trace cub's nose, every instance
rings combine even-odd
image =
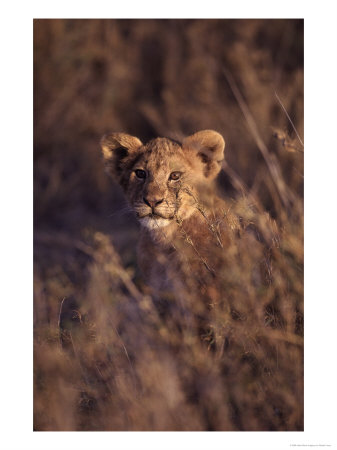
[[[164,200],[163,198],[161,199],[156,198],[152,197],[143,197],[143,199],[144,203],[148,205],[149,207],[153,208],[158,205],[162,203]]]

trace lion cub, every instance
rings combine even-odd
[[[166,138],[155,138],[144,145],[138,138],[122,133],[115,133],[103,136],[101,143],[106,169],[110,176],[120,184],[141,225],[141,231],[138,249],[138,261],[146,281],[156,294],[161,291],[188,292],[197,291],[207,297],[210,303],[216,302],[219,295],[215,281],[223,250],[231,236],[239,227],[237,219],[229,212],[224,202],[216,196],[213,183],[221,168],[221,163],[224,158],[225,139],[218,133],[211,130],[203,130],[185,138],[181,144]]]

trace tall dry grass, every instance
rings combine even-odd
[[[298,20],[37,20],[34,25],[34,197],[34,429],[41,430],[303,430],[303,22]],[[154,302],[149,289],[139,275],[135,259],[138,225],[126,206],[121,191],[104,176],[98,145],[100,135],[109,130],[129,132],[145,140],[158,135],[179,138],[205,128],[217,129],[226,138],[226,160],[218,183],[220,194],[228,198],[234,212],[256,231],[233,237],[227,249],[214,256],[222,261],[224,269],[217,275],[223,298],[210,321],[212,326],[200,332],[193,321],[202,301],[190,273],[188,287],[162,293],[163,305],[170,305],[170,314],[165,314]],[[222,351],[218,353],[213,336],[223,337]],[[255,275],[260,264],[264,267],[262,279]],[[61,302],[66,296],[64,306],[60,317]]]

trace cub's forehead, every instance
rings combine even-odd
[[[142,152],[141,156],[138,161],[138,163],[142,163],[145,167],[151,168],[153,170],[164,169],[168,169],[172,171],[177,170],[181,170],[182,166],[189,164],[179,143],[165,138],[156,138],[145,144],[141,150]]]

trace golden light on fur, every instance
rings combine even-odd
[[[222,136],[218,133],[212,130],[202,130],[184,139],[182,144],[184,149],[187,151],[191,151],[195,152],[205,165],[204,169],[204,173],[207,178],[215,178],[221,168],[221,163],[224,158],[224,154],[225,142]]]
[[[216,195],[213,181],[220,170],[224,154],[225,141],[219,133],[211,130],[203,130],[185,138],[181,145],[167,138],[156,138],[142,146],[137,138],[120,133],[114,133],[103,139],[102,149],[105,163],[109,168],[118,167],[119,179],[129,203],[139,220],[141,226],[138,257],[139,265],[145,281],[159,297],[164,289],[173,290],[176,284],[187,282],[186,275],[181,272],[181,265],[187,265],[197,280],[206,304],[216,304],[223,294],[214,277],[219,272],[224,271],[223,262],[214,258],[218,247],[224,248],[232,238],[233,234],[241,229],[240,223],[236,215],[228,211],[228,205]],[[172,166],[179,175],[172,178]],[[112,169],[110,174],[114,175],[117,169]]]

